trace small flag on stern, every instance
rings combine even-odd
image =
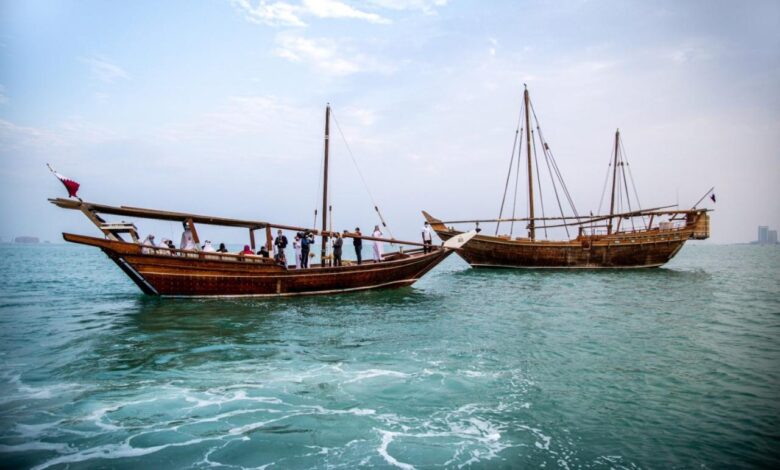
[[[74,197],[78,198],[77,193],[79,189],[80,185],[79,183],[62,175],[57,172],[47,163],[47,166],[50,170],[63,184],[67,190],[69,197]]]
[[[711,199],[713,203],[716,203],[716,197],[714,192],[710,195],[710,199]]]

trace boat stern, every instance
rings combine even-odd
[[[450,230],[441,220],[434,217],[425,211],[421,211],[425,219],[430,225],[431,227],[442,240],[446,242],[448,240],[461,232]]]
[[[693,230],[688,238],[695,240],[702,240],[710,238],[710,216],[705,210],[688,213],[686,217],[686,225]]]

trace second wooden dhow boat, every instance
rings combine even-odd
[[[322,230],[251,220],[245,220],[122,206],[113,206],[60,198],[48,200],[58,207],[81,211],[103,234],[103,238],[67,233],[62,234],[66,241],[100,248],[145,294],[157,296],[284,296],[339,293],[371,289],[409,286],[469,240],[475,233],[462,234],[427,252],[421,243],[366,236],[356,233],[345,233],[344,237],[383,242],[414,247],[408,250],[401,249],[383,255],[380,262],[365,261],[361,264],[346,261],[342,266],[332,266],[327,260],[328,240],[337,234],[327,229],[327,194],[330,106],[326,110],[323,206]],[[321,263],[302,269],[278,264],[274,259],[261,256],[200,251],[197,227],[201,225],[247,228],[250,248],[255,249],[255,230],[265,230],[267,251],[272,251],[272,229],[311,233],[322,238]],[[105,215],[183,222],[190,229],[196,249],[188,250],[146,245],[140,242],[135,224],[122,221],[118,223],[106,221]]]
[[[615,136],[614,151],[610,165],[612,176],[610,207],[609,214],[582,216],[578,214],[548,145],[544,139],[526,87],[524,94],[523,110],[515,135],[515,143],[498,218],[442,221],[426,212],[422,213],[439,237],[446,241],[462,234],[455,226],[461,224],[496,223],[495,234],[481,233],[466,243],[457,253],[473,267],[544,268],[641,268],[661,266],[675,256],[688,239],[708,239],[710,231],[708,209],[696,208],[713,190],[708,191],[690,210],[676,210],[669,206],[644,210],[636,208],[638,201],[636,197],[632,208],[629,180],[633,186],[633,179],[623,153],[619,130]],[[523,143],[526,147],[526,161],[528,180],[528,218],[518,218],[512,217],[502,218],[514,163],[516,199]],[[538,160],[545,162],[550,174],[551,188],[560,211],[560,217],[545,217],[541,193],[534,190],[535,182],[540,187]],[[537,235],[543,230],[545,234],[556,229],[565,231],[568,238],[560,240],[538,239]],[[516,222],[526,224],[527,236],[514,237],[512,231]],[[509,234],[499,235],[500,223],[510,223]],[[572,214],[566,215],[561,201],[569,204]],[[535,211],[542,208],[542,217],[535,217]],[[540,143],[541,150],[537,156],[536,140]],[[531,127],[531,115],[534,119],[536,132]],[[621,205],[628,210],[620,210]],[[518,151],[515,159],[515,147]]]

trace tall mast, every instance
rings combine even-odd
[[[610,215],[607,230],[608,234],[612,234],[612,227],[614,210],[615,202],[616,180],[618,162],[619,142],[619,129],[617,129],[615,136],[614,163],[613,161],[613,177],[611,194]]]
[[[322,209],[322,231],[321,262],[322,267],[325,267],[325,260],[328,236],[324,234],[327,233],[327,218],[328,214],[327,207],[328,202],[327,198],[328,192],[328,170],[329,148],[329,125],[330,107],[328,102],[326,107],[325,118],[324,154],[324,166],[323,186]]]
[[[531,146],[530,113],[530,104],[529,93],[527,89],[527,85],[524,84],[525,89],[524,93],[525,113],[527,152],[528,162],[527,160],[528,172],[529,206],[529,223],[528,227],[529,231],[529,237],[531,240],[535,239],[534,201],[532,165]]]

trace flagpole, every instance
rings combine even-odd
[[[693,205],[692,209],[696,209],[696,208],[708,195],[714,191],[714,187],[712,187]]]
[[[57,179],[61,181],[66,188],[68,192],[69,197],[73,197],[77,198],[80,202],[84,201],[76,194],[80,186],[78,183],[58,173],[53,169],[49,163],[45,163],[48,168]],[[73,189],[68,183],[75,186]]]

